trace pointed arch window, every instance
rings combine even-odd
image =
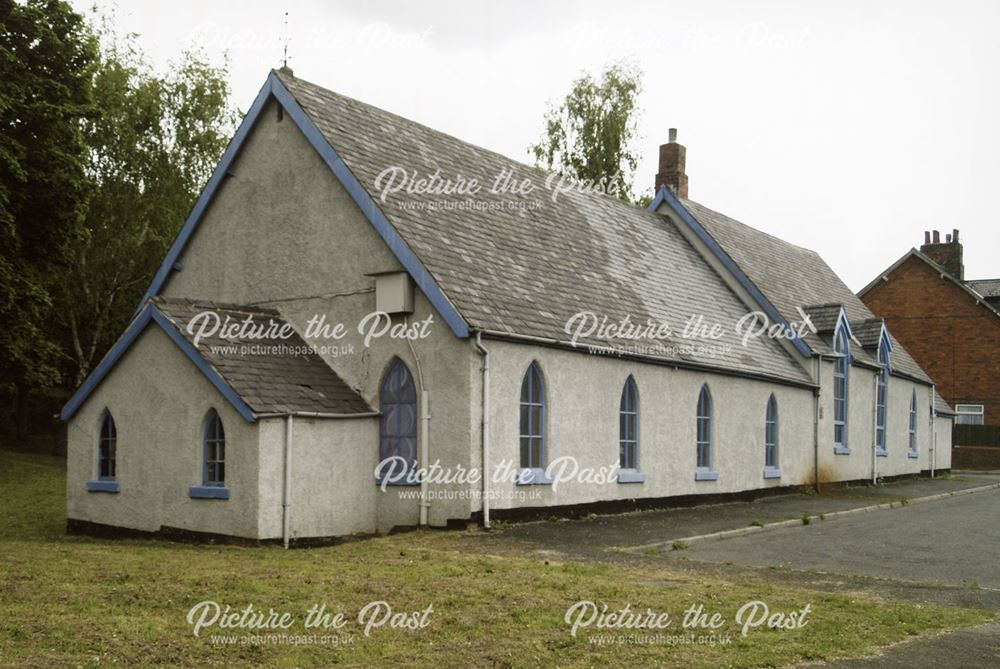
[[[380,408],[381,412],[379,457],[381,462],[386,463],[384,471],[389,472],[387,482],[395,484],[419,484],[411,475],[416,468],[417,460],[417,395],[413,377],[405,363],[397,357],[391,364],[383,380],[380,390]]]
[[[919,456],[917,444],[917,402],[915,389],[912,389],[909,413],[908,446],[908,457],[915,458]]]
[[[222,419],[217,410],[212,407],[207,414],[203,422],[202,429],[201,449],[202,455],[202,484],[189,487],[189,496],[193,498],[208,499],[229,499],[229,490],[227,486],[226,443],[226,435]]]
[[[117,493],[119,489],[117,478],[117,428],[113,417],[109,410],[105,410],[102,415],[99,428],[97,448],[97,479],[86,482],[86,489],[91,492],[100,492]]]
[[[887,399],[890,369],[890,351],[887,339],[883,338],[880,343],[878,354],[878,360],[881,365],[876,382],[876,454],[884,457],[888,455],[887,446]]]
[[[98,457],[98,480],[115,481],[117,476],[116,460],[117,450],[117,432],[116,425],[111,413],[106,410],[102,420],[99,440]]]
[[[626,381],[621,394],[619,412],[619,440],[620,468],[625,469],[638,469],[638,391],[633,377],[629,376]]]
[[[708,384],[704,384],[699,394],[696,417],[696,444],[697,448],[696,475],[696,480],[715,480],[719,477],[713,469],[714,460],[713,447],[713,401]]]
[[[778,462],[779,449],[779,429],[777,401],[775,395],[771,394],[768,400],[765,418],[765,457],[764,478],[780,478],[781,475]]]
[[[540,368],[536,362],[532,362],[525,373],[522,383],[520,401],[520,466],[525,469],[543,469],[545,460],[545,387]]]
[[[842,454],[849,454],[850,450],[848,446],[848,424],[850,349],[849,341],[846,327],[841,326],[837,329],[834,341],[834,349],[837,356],[834,363],[834,384],[833,391],[834,413],[834,439],[835,453]]]

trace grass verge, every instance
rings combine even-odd
[[[594,666],[761,667],[863,654],[873,648],[930,631],[983,623],[991,614],[969,609],[915,605],[748,582],[736,583],[690,576],[651,561],[641,566],[595,564],[527,556],[495,540],[485,542],[477,532],[412,532],[325,548],[292,550],[128,540],[106,541],[65,535],[65,475],[61,459],[0,451],[0,665],[24,667],[81,666],[225,666],[590,667]],[[208,599],[240,610],[246,607],[292,613],[296,621],[282,643],[249,643],[258,630],[205,628],[196,638],[185,618],[193,606]],[[567,608],[584,599],[615,610],[625,607],[671,613],[674,625],[662,631],[581,629],[573,637],[564,619]],[[752,629],[745,638],[732,618],[744,602],[764,600],[773,612],[793,612],[810,605],[806,626],[793,630]],[[396,613],[422,611],[433,605],[428,625],[420,630],[377,628],[367,637],[354,618],[367,603],[384,599]],[[679,628],[683,611],[697,604],[727,620],[709,644],[707,630],[694,632],[694,642]],[[302,625],[306,610],[321,603],[331,612],[343,612],[348,621],[342,630],[305,630]],[[288,642],[309,635],[337,640],[310,644]],[[637,637],[652,641],[654,633],[675,643],[634,643]]]

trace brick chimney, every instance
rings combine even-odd
[[[963,248],[959,240],[959,230],[954,228],[952,234],[946,234],[944,242],[941,241],[939,230],[925,231],[924,238],[924,243],[919,250],[940,265],[950,274],[960,280],[964,282]]]
[[[655,191],[659,190],[661,186],[666,185],[675,195],[686,199],[688,195],[688,178],[685,172],[686,158],[686,147],[677,143],[677,131],[674,127],[669,132],[669,142],[659,147],[659,172],[655,178]]]

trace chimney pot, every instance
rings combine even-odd
[[[960,281],[964,280],[963,248],[959,241],[958,229],[953,229],[952,233],[946,234],[944,244],[940,238],[940,232],[935,230],[930,236],[931,240],[927,243],[928,234],[925,230],[925,244],[920,250],[951,275]]]
[[[677,128],[670,128],[668,132],[669,140],[668,138],[669,143],[676,143],[677,139]]]
[[[924,235],[924,243],[925,245],[930,244],[930,232],[925,230]]]

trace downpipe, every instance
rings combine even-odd
[[[291,497],[293,430],[293,415],[287,414],[285,424],[284,459],[284,475],[282,501],[282,539],[284,548],[288,549],[290,544],[291,530]]]
[[[420,434],[419,438],[420,450],[420,466],[422,471],[426,473],[429,466],[429,423],[430,419],[429,406],[429,393],[426,389],[420,359],[413,345],[412,340],[408,338],[407,341],[412,355],[415,361],[420,392]],[[420,477],[419,526],[428,526],[429,507],[428,490],[429,486],[426,475]],[[408,329],[408,317],[404,317],[404,322]]]
[[[482,416],[481,427],[482,433],[481,438],[482,460],[482,499],[483,525],[484,529],[490,529],[490,472],[489,463],[490,445],[489,441],[490,413],[490,353],[482,344],[482,331],[476,331],[475,345],[482,357]]]
[[[877,485],[878,474],[877,463],[877,443],[878,421],[877,411],[878,405],[878,389],[879,373],[876,373],[873,378],[873,391],[874,391],[872,407],[873,407],[873,416],[872,425],[873,429],[872,438],[872,485]]]
[[[819,423],[820,399],[820,387],[821,359],[816,355],[814,367],[814,379],[815,387],[813,391],[814,398],[813,405],[813,413],[814,469],[814,483],[816,492],[819,493],[821,489],[819,453]]]

